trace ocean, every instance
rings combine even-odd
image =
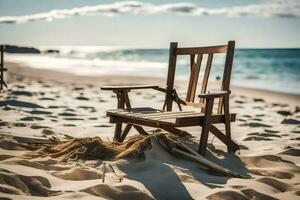
[[[24,64],[32,67],[49,69],[73,73],[80,75],[124,75],[167,77],[168,55],[168,49],[152,49],[120,47],[94,46],[63,46],[61,47],[38,47],[42,50],[47,49],[59,49],[61,53],[55,54],[6,54],[5,60]],[[231,83],[233,85],[252,88],[256,88],[295,94],[300,94],[300,49],[236,49],[233,67]],[[177,62],[177,67],[176,76],[181,79],[187,78],[190,72],[189,62],[189,57],[185,56],[179,56]],[[215,79],[222,76],[225,57],[217,54],[213,60],[210,79]],[[205,58],[202,61],[202,70],[206,63]],[[203,70],[199,75],[203,74]]]

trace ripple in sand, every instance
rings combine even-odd
[[[222,191],[218,192],[208,196],[207,199],[212,200],[225,200],[223,199],[228,200],[250,200],[247,197],[237,192],[233,191]]]
[[[285,119],[280,123],[283,124],[296,125],[300,124],[300,121],[298,120],[293,119],[289,118],[290,119]]]
[[[255,200],[253,199],[258,200],[277,200],[277,198],[272,197],[268,195],[258,192],[252,189],[244,189],[240,191],[247,196],[249,198]]]
[[[32,117],[26,117],[19,119],[22,121],[40,121],[45,119],[40,117],[36,117],[30,116]]]
[[[50,128],[48,126],[36,125],[31,125],[30,128],[35,129]]]
[[[277,180],[273,178],[269,178],[265,177],[267,178],[262,178],[257,180],[257,181],[268,185],[274,188],[275,190],[276,188],[276,192],[282,192],[291,191],[293,189],[292,185],[290,185],[281,181]]]
[[[298,149],[293,148],[286,150],[280,153],[280,154],[292,156],[296,156],[299,157],[300,155],[300,150]]]
[[[102,178],[101,174],[100,174],[96,172],[85,169],[77,168],[73,169],[72,169],[65,171],[56,172],[52,173],[52,175],[62,179],[65,180],[76,180],[74,181],[87,180],[100,179]]]
[[[60,116],[78,116],[76,114],[68,112],[62,112],[64,113],[59,113]]]
[[[244,141],[272,141],[272,139],[264,137],[256,136],[250,136],[252,137],[248,137],[244,139],[242,140]]]
[[[52,114],[52,112],[46,111],[37,110],[34,110],[27,112],[31,114],[41,115],[46,114],[47,115],[48,114]]]
[[[139,200],[137,199],[149,200],[153,200],[153,198],[149,196],[142,191],[141,191],[134,187],[129,185],[114,186],[104,185],[97,185],[85,189],[83,190],[82,191],[93,195],[109,199],[128,200],[129,199],[135,200],[133,199]]]
[[[85,120],[82,118],[64,118],[64,120],[73,121]]]
[[[25,176],[16,174],[12,172],[2,170],[0,171],[1,177],[1,181],[3,185],[1,187],[1,192],[5,192],[11,194],[22,194],[36,196],[41,196],[45,197],[57,195],[62,193],[59,191],[54,191],[50,190],[50,185],[51,187],[49,180],[43,177],[37,176]]]
[[[23,101],[13,100],[7,100],[3,101],[0,101],[0,107],[3,106],[13,106],[17,107],[32,108],[43,108],[42,106],[35,104]]]
[[[75,98],[78,100],[82,100],[86,101],[90,99],[89,98],[81,96]]]
[[[43,98],[39,98],[38,100],[47,101],[54,101],[55,99],[54,98],[42,97]]]
[[[30,92],[26,91],[12,91],[12,93],[11,94],[19,96],[31,96],[34,95]]]

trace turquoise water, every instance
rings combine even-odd
[[[33,67],[64,71],[82,75],[125,75],[167,77],[168,58],[169,49],[149,49],[120,47],[78,46],[70,46],[68,47],[56,47],[61,50],[60,54],[24,55],[8,55],[7,59],[13,61],[23,63]],[[231,82],[233,85],[291,93],[300,94],[300,49],[236,49]],[[211,74],[210,78],[215,79],[222,76],[225,58],[219,54],[215,54],[212,65]],[[181,78],[188,77],[190,71],[189,62],[189,57],[185,56],[178,56],[176,76]],[[202,66],[206,65],[206,57],[203,57]],[[203,70],[199,75],[203,74]]]
[[[300,49],[237,49],[235,53],[232,76],[232,84],[248,87],[265,89],[300,94]],[[91,57],[96,57],[104,59],[119,59],[128,61],[128,60],[137,62],[141,61],[154,62],[168,62],[168,49],[128,49],[126,50],[120,50],[105,52],[99,52],[95,54],[90,54]],[[224,66],[224,57],[220,57],[216,56],[213,61],[212,70],[212,77],[221,76],[220,72],[222,72],[222,66]],[[189,73],[188,58],[184,57],[179,57],[178,62],[177,75],[188,75]],[[202,67],[206,64],[205,60],[202,61]],[[161,70],[165,73],[160,73],[165,75],[166,70]]]

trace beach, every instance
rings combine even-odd
[[[108,167],[103,182],[103,160],[77,160],[62,162],[49,156],[28,158],[32,152],[19,144],[38,142],[42,143],[52,138],[58,138],[62,140],[68,135],[76,138],[87,137],[99,137],[106,141],[112,141],[114,126],[106,116],[106,111],[116,108],[117,102],[115,94],[108,91],[101,91],[100,86],[105,85],[120,85],[151,84],[165,86],[165,79],[160,77],[131,76],[119,74],[112,75],[82,76],[77,74],[38,68],[34,68],[10,62],[5,65],[8,69],[6,76],[6,82],[9,87],[0,93],[0,171],[1,176],[0,189],[0,199],[109,199],[245,199],[298,199],[300,195],[300,95],[259,89],[253,89],[236,86],[231,87],[230,111],[237,114],[237,121],[232,124],[232,137],[242,148],[235,154],[226,152],[226,146],[210,134],[207,157],[211,161],[249,178],[235,178],[213,174],[202,169],[195,162],[175,157],[153,141],[152,148],[146,151],[144,159],[121,159],[110,161],[105,161],[106,165],[110,164],[116,167]],[[152,90],[134,90],[129,93],[132,106],[147,106],[162,109],[165,94]],[[201,129],[197,127],[190,127],[183,129],[191,133],[194,144],[199,142]],[[175,83],[179,95],[185,96],[186,90],[186,83],[183,79]],[[133,129],[128,136],[138,134]],[[146,128],[150,133],[154,128]],[[193,144],[191,148],[198,149]]]

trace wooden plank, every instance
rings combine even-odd
[[[161,124],[165,125],[174,126],[174,120],[164,121],[151,120],[147,120],[142,118],[132,118],[117,116],[111,116],[110,119],[110,123],[129,123],[135,125],[140,125],[157,128],[160,128]]]
[[[130,116],[125,116],[111,115],[110,118],[110,122],[113,123],[121,122],[126,123],[131,123],[131,124],[147,126],[154,127],[160,127],[160,124],[172,126],[177,127],[199,126],[203,123],[203,121],[204,115],[203,114],[198,116],[178,117],[170,119],[164,119],[160,120],[152,119],[147,119],[138,117]],[[225,123],[225,119],[224,115],[212,115],[211,118],[211,123],[214,124]],[[236,114],[230,114],[230,122],[234,122],[236,118]]]
[[[228,91],[230,87],[230,83],[232,67],[234,55],[235,43],[235,41],[229,41],[228,44],[227,52],[226,53],[225,64],[223,76],[222,85],[221,91],[222,90]],[[224,98],[220,98],[219,101],[218,110],[218,114],[220,114],[222,113],[223,99]]]
[[[201,125],[203,122],[203,117],[201,116],[197,116],[193,117],[177,117],[175,122],[175,126],[180,127],[194,126]],[[225,123],[225,119],[224,115],[218,114],[214,115],[212,115],[211,119],[211,123],[214,124]],[[233,122],[236,120],[236,114],[230,114],[230,121]]]
[[[206,93],[207,85],[210,73],[212,63],[213,55],[214,54],[209,54],[207,60],[207,62],[204,74],[202,83],[201,94],[202,94]],[[201,102],[203,102],[202,100]]]
[[[173,101],[171,97],[173,93],[174,85],[175,74],[176,68],[176,61],[177,57],[175,53],[176,50],[178,45],[177,43],[172,43],[170,44],[169,59],[168,73],[167,80],[167,87],[165,103],[166,103],[166,109],[167,111],[171,111],[172,109]]]
[[[203,54],[220,53],[226,53],[227,47],[227,45],[220,45],[218,46],[200,47],[194,47],[182,48],[178,48],[175,50],[175,54],[178,55],[184,55],[199,54]]]
[[[197,60],[195,64],[193,66],[190,75],[188,89],[186,99],[187,102],[194,102],[194,101],[198,79],[201,66],[201,64],[203,56],[202,54],[198,55],[197,56]]]
[[[157,85],[133,85],[125,86],[121,85],[123,86],[101,86],[101,90],[118,90],[129,89],[127,90],[134,89],[146,89],[151,88],[156,89],[160,87]]]
[[[191,72],[195,63],[195,55],[190,55],[190,68]]]

